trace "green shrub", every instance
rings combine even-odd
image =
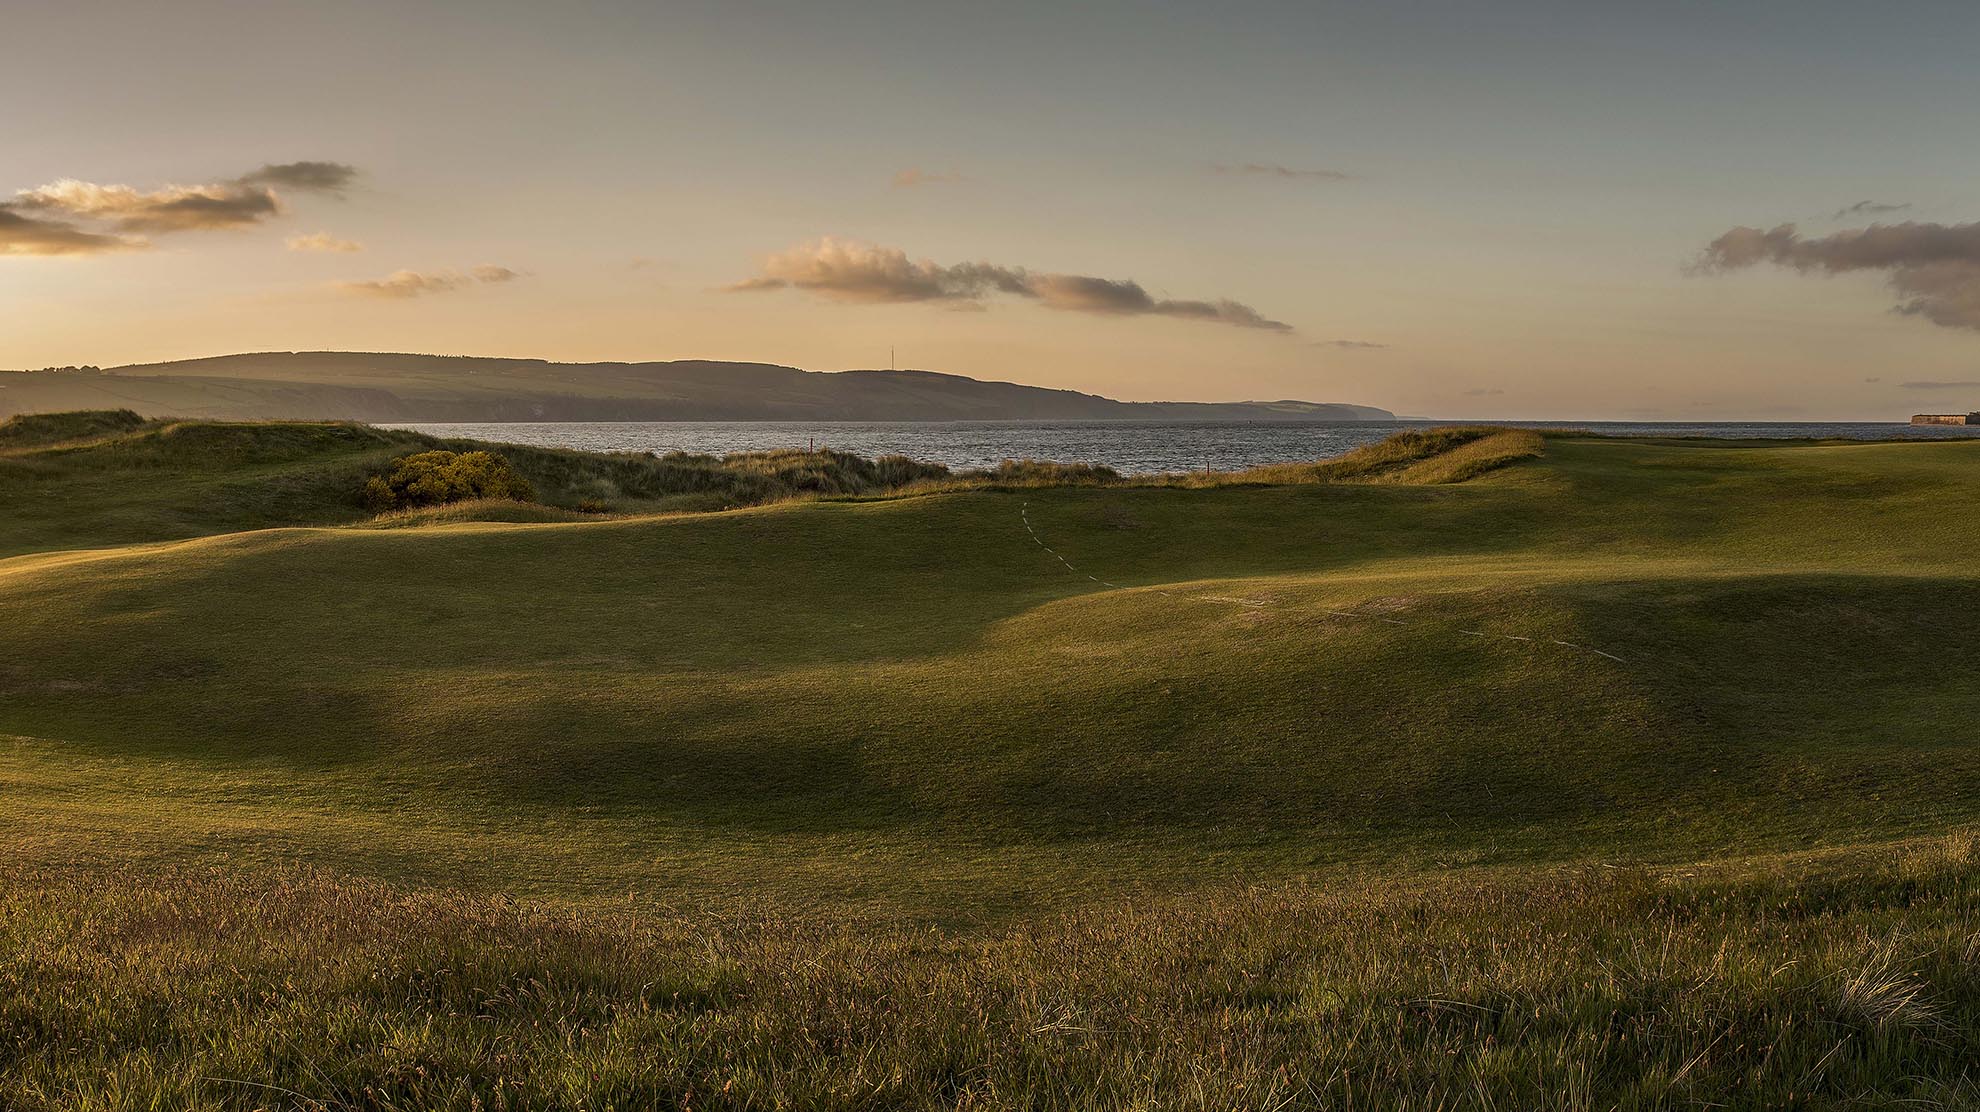
[[[456,452],[436,449],[395,459],[389,472],[368,478],[361,495],[366,507],[378,512],[480,499],[535,500],[533,485],[506,460],[488,451]]]

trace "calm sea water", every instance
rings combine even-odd
[[[1448,422],[1275,423],[1223,423],[972,421],[968,422],[698,422],[413,424],[396,426],[445,437],[461,437],[526,445],[604,451],[724,453],[784,448],[827,447],[866,456],[899,454],[960,469],[993,466],[1006,458],[1096,463],[1130,474],[1231,469],[1331,457],[1404,429]],[[1531,428],[1576,428],[1617,435],[1696,436],[1733,439],[1766,438],[1980,438],[1980,426],[1914,426],[1898,423],[1712,423],[1516,422]]]

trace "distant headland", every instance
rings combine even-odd
[[[345,352],[270,352],[106,368],[68,367],[0,373],[0,415],[64,410],[129,408],[145,415],[227,419],[346,419],[375,422],[766,420],[936,421],[955,420],[1393,421],[1390,411],[1370,406],[1302,401],[1198,402],[1126,402],[1090,394],[918,370],[813,371],[762,363],[703,361],[560,363],[530,359]]]

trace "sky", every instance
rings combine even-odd
[[[9,0],[0,112],[0,367],[126,363],[262,350],[384,350],[585,360],[736,359],[831,370],[899,365],[1146,400],[1307,399],[1451,418],[1880,420],[1980,407],[1980,4],[1911,2],[1489,2],[955,3],[373,2]]]

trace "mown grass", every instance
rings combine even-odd
[[[1101,904],[1007,930],[962,934],[729,905],[659,916],[412,891],[319,875],[6,875],[0,904],[0,1105],[33,1108],[1021,1108],[1058,1109],[1373,1107],[1391,1108],[1971,1107],[1980,1094],[1980,870],[1970,838],[1840,858],[1756,861],[1697,875],[1592,869],[1530,876],[1227,889],[1186,899]]]

